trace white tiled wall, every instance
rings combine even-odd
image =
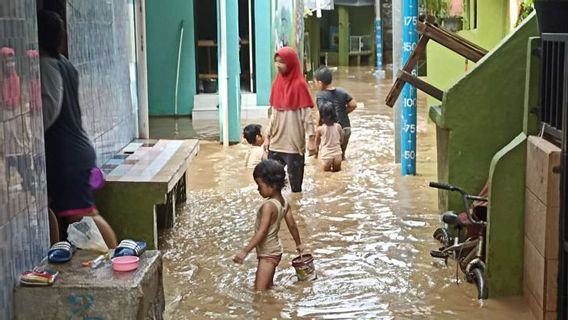
[[[0,48],[5,47],[13,49],[15,53],[14,58],[7,58],[0,54],[0,116],[0,319],[8,319],[11,315],[12,289],[20,272],[31,267],[41,260],[45,254],[48,244],[47,201],[44,162],[43,131],[41,112],[41,105],[37,104],[37,91],[33,92],[34,85],[39,84],[37,49],[35,0],[2,0],[0,4]],[[16,90],[6,90],[16,75],[19,79],[15,82],[19,88],[19,98]],[[15,74],[9,70],[8,64],[15,62]]]
[[[13,93],[5,94],[3,89],[9,75],[6,70],[7,60],[0,55],[0,319],[10,319],[13,287],[20,272],[31,268],[45,256],[48,246],[47,202],[41,106],[34,102],[35,94],[33,88],[39,78],[38,70],[37,43],[36,0],[0,0],[0,48],[9,47],[15,51],[16,74],[19,78],[20,93],[19,104],[14,106],[5,98],[12,98]],[[83,113],[83,123],[97,150],[99,164],[132,140],[136,134],[136,104],[132,100],[129,72],[130,52],[130,33],[127,8],[129,0],[68,0],[67,15],[69,35],[69,58],[80,71],[80,101]]]

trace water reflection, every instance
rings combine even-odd
[[[256,262],[254,254],[242,265],[236,265],[231,260],[233,254],[251,237],[254,224],[255,209],[261,203],[249,170],[244,162],[251,147],[239,145],[225,149],[215,142],[202,142],[201,152],[191,165],[188,201],[175,229],[163,233],[161,244],[165,251],[165,280],[167,300],[167,316],[172,319],[204,319],[215,318],[254,319],[351,319],[360,318],[383,319],[492,319],[529,318],[527,309],[521,299],[491,300],[481,309],[477,303],[475,287],[468,284],[456,286],[452,266],[448,268],[438,261],[433,261],[427,252],[436,245],[430,234],[439,224],[435,191],[427,188],[427,182],[435,177],[435,146],[434,127],[426,121],[426,108],[420,110],[418,133],[418,176],[401,178],[398,167],[394,164],[392,111],[377,103],[388,88],[388,84],[377,83],[370,73],[361,72],[349,75],[340,73],[338,84],[347,88],[365,107],[355,112],[352,119],[354,129],[347,155],[348,161],[339,173],[320,172],[314,159],[307,161],[303,194],[289,194],[303,240],[314,253],[318,279],[312,282],[297,283],[291,263],[295,244],[285,229],[281,234],[285,253],[276,274],[274,290],[259,295],[252,292]]]

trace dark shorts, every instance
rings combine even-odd
[[[77,173],[48,178],[48,195],[50,199],[50,207],[54,212],[56,216],[60,218],[72,216],[79,216],[92,214],[96,209],[92,187],[89,182],[91,170],[86,170]]]

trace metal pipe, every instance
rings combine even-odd
[[[248,42],[249,50],[249,68],[250,88],[250,92],[253,93],[254,91],[253,69],[253,32],[252,17],[253,19],[252,12],[252,0],[248,0],[248,11],[249,33],[249,44]]]
[[[174,106],[175,128],[175,133],[177,136],[178,132],[178,123],[177,119],[178,107],[178,102],[179,80],[180,68],[181,60],[181,56],[183,43],[184,25],[184,20],[182,20],[180,26],[181,30],[180,31],[180,35],[177,60],[176,77],[175,89]]]
[[[147,73],[146,42],[146,37],[145,32],[146,28],[145,23],[145,0],[135,0],[135,7],[136,39],[136,55],[138,95],[138,137],[142,139],[149,139],[149,117],[148,96]]]

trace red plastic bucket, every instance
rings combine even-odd
[[[292,266],[295,268],[297,277],[299,281],[314,280],[317,278],[313,261],[313,256],[310,254],[306,254],[297,257],[292,260]]]

